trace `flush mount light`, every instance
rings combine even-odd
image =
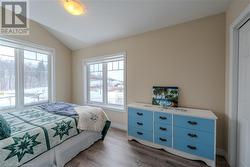
[[[67,11],[68,12],[73,15],[82,15],[86,13],[86,6],[84,4],[79,1],[81,0],[64,0],[64,7]]]

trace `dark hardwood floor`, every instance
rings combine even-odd
[[[128,141],[126,137],[126,132],[117,129],[111,128],[108,133],[107,138],[103,141],[99,141],[92,146],[88,149],[82,152],[69,162],[65,167],[207,167],[203,162],[191,161],[171,154],[164,151],[145,146],[138,143],[134,141]],[[217,167],[229,167],[224,159],[224,158],[217,156]]]

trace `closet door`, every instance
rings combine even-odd
[[[245,25],[240,28],[239,35],[239,68],[238,89],[238,113],[237,134],[237,159],[238,167],[250,167],[250,143],[249,145],[250,139],[250,21],[248,21]]]

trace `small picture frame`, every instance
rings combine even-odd
[[[159,105],[165,107],[178,107],[179,87],[167,87],[157,86],[153,86],[152,95],[152,104],[155,105]]]

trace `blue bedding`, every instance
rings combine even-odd
[[[74,108],[78,106],[79,105],[69,103],[61,102],[56,102],[54,103],[48,103],[40,105],[38,107],[48,112],[61,115],[66,116],[71,116],[69,117],[76,116],[77,116],[77,114]]]

